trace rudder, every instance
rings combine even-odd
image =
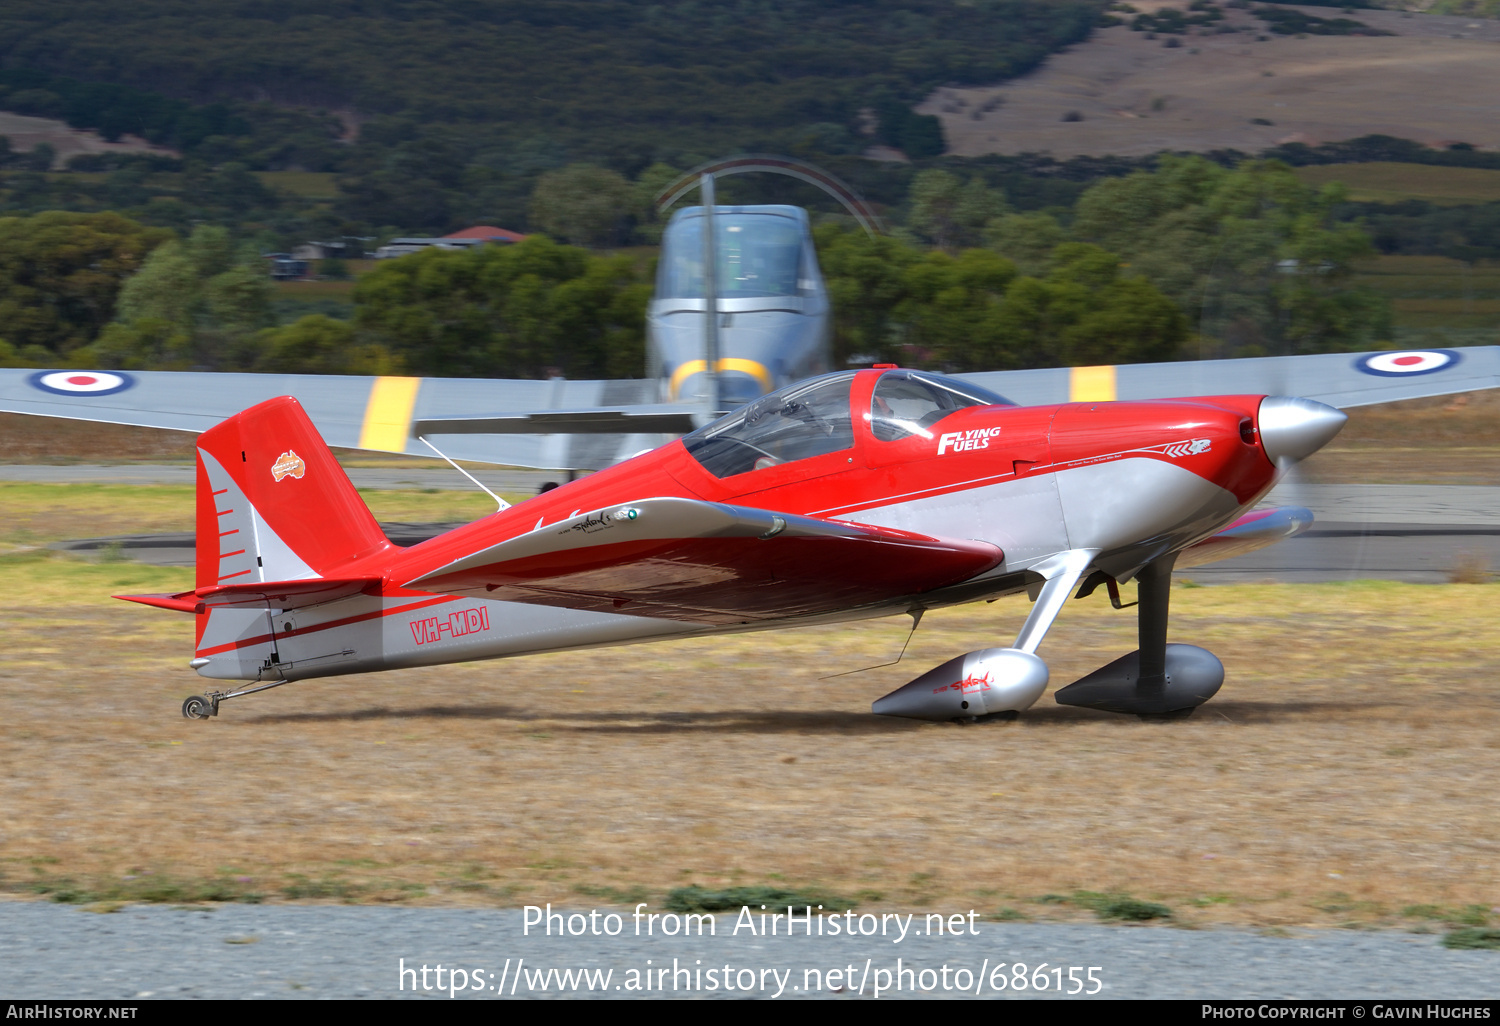
[[[261,403],[223,422],[199,436],[197,468],[197,587],[308,579],[333,575],[339,567],[392,546],[296,398],[281,397]]]

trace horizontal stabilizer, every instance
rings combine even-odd
[[[220,586],[203,589],[198,592],[199,600],[209,606],[271,605],[279,608],[298,608],[336,600],[361,593],[372,594],[379,590],[383,579],[376,577],[329,579],[319,578],[272,582],[259,582]]]
[[[203,612],[206,608],[216,606],[270,606],[280,609],[293,609],[324,603],[362,593],[373,594],[379,590],[382,578],[361,577],[357,578],[331,579],[320,578],[217,586],[175,594],[120,595],[113,597],[161,608],[190,612]]]
[[[179,593],[153,593],[134,595],[114,595],[113,598],[134,602],[158,608],[190,613],[200,612],[200,601],[194,591]]]
[[[462,418],[449,418],[416,420],[411,427],[415,437],[466,434],[647,434],[660,433],[687,434],[700,426],[692,411],[680,405],[661,404],[565,411],[547,411]]]
[[[933,538],[897,530],[675,497],[646,499],[581,514],[490,547],[407,582],[407,586],[435,592],[476,594],[489,598],[712,623],[737,623],[812,615],[922,592],[971,578],[1001,563],[1001,549],[982,541]]]
[[[1289,506],[1254,510],[1244,515],[1219,532],[1183,551],[1176,561],[1176,568],[1197,566],[1250,553],[1302,533],[1311,527],[1314,519],[1312,513],[1304,507]]]

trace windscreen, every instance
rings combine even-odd
[[[722,299],[798,296],[803,241],[800,223],[791,218],[767,213],[720,213],[714,218],[718,276],[717,293]],[[703,298],[703,217],[684,218],[673,224],[664,239],[657,293],[659,298]]]
[[[850,407],[850,394],[854,376],[851,371],[803,381],[763,396],[741,410],[683,438],[685,447],[711,473],[721,478],[851,448],[854,443]]]

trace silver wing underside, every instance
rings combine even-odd
[[[297,396],[330,446],[432,457],[413,429],[420,427],[451,458],[519,467],[594,470],[660,444],[671,426],[687,427],[697,410],[693,405],[661,405],[657,380],[598,381],[420,378],[185,372],[109,372],[125,386],[108,392],[69,391],[68,379],[92,373],[0,369],[0,412],[199,432],[254,404],[281,395]],[[1341,408],[1500,387],[1500,345],[1409,353],[1324,354],[1294,357],[989,372],[962,375],[1022,405],[1224,394],[1275,394],[1303,396]],[[606,432],[604,421],[643,429],[626,434]]]

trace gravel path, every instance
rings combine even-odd
[[[556,977],[532,990],[533,973],[554,968],[612,972],[592,996],[630,997],[632,980],[644,989],[644,972],[664,969],[662,996],[759,997],[800,997],[822,978],[821,997],[870,996],[876,983],[893,988],[896,967],[913,970],[900,993],[940,997],[986,996],[1035,997],[1036,989],[1013,990],[1014,963],[1047,967],[1049,989],[1042,996],[1056,997],[1056,966],[1067,989],[1069,967],[1078,966],[1079,988],[1089,990],[1087,967],[1096,966],[1101,998],[1336,999],[1493,999],[1500,994],[1500,951],[1446,951],[1436,935],[1298,930],[1293,937],[1270,937],[1242,931],[1193,931],[1156,927],[976,923],[977,935],[921,936],[922,918],[912,919],[907,937],[897,942],[897,923],[885,921],[886,936],[816,936],[786,938],[784,920],[776,937],[733,932],[735,916],[720,914],[715,937],[671,937],[636,935],[629,911],[602,909],[594,923],[619,935],[560,937],[523,934],[523,911],[325,906],[132,907],[110,914],[46,903],[0,902],[0,995],[17,999],[242,998],[448,998],[450,986],[479,986],[460,995],[495,997],[503,979],[506,996],[560,996]],[[731,994],[722,988],[726,965],[737,989]],[[672,990],[674,959],[678,973],[679,991]],[[603,918],[611,911],[624,917],[617,923]],[[967,994],[942,987],[966,984]],[[575,917],[572,927],[594,929]]]

